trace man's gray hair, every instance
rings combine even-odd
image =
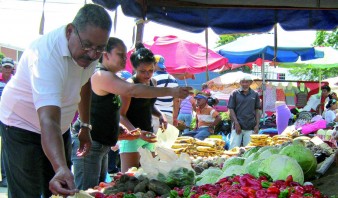
[[[102,6],[94,4],[86,4],[79,10],[74,19],[72,23],[79,31],[85,31],[86,26],[89,25],[96,27],[98,27],[104,30],[106,30],[110,32],[112,27],[112,21],[110,16],[108,13]]]

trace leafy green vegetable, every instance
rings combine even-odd
[[[179,168],[170,170],[164,182],[169,186],[173,188],[174,187],[183,187],[189,185],[193,185],[195,181],[195,172],[186,168],[181,167]]]
[[[259,175],[258,169],[260,165],[263,160],[264,159],[258,159],[253,161],[252,161],[245,166],[245,172],[250,174],[256,177],[256,178],[260,176]]]
[[[242,157],[247,158],[252,154],[257,152],[261,147],[253,147],[251,148],[245,152],[242,156]]]
[[[258,159],[265,159],[274,154],[277,154],[281,151],[277,148],[273,148],[275,147],[271,148],[265,150],[259,154]]]
[[[281,150],[279,154],[286,155],[293,158],[294,159],[298,162],[302,169],[306,180],[311,178],[314,177],[317,166],[317,161],[311,150],[299,144],[292,144],[285,147]]]
[[[126,194],[126,192],[123,196],[123,198],[137,198],[135,194]]]
[[[197,175],[196,182],[197,180],[196,185],[199,186],[206,184],[213,184],[217,182],[219,178],[222,174],[223,172],[222,170],[218,168],[210,167],[202,172],[198,177]]]
[[[237,157],[232,157],[228,159],[224,162],[223,166],[222,171],[225,171],[229,166],[236,165],[243,165],[243,164],[245,160],[245,158]]]
[[[199,196],[199,198],[211,198],[211,196],[207,194],[202,194],[204,195]]]
[[[277,180],[284,180],[288,177],[286,176],[292,175],[294,181],[299,182],[297,183],[303,184],[304,180],[304,177],[303,172],[300,166],[296,160],[292,158],[285,155],[275,154],[262,161],[258,169],[258,172],[262,172],[266,173],[271,176],[274,181]]]
[[[225,177],[235,175],[233,174],[238,175],[242,175],[245,171],[243,166],[239,165],[231,165],[233,166],[229,166],[222,174],[218,179],[217,181]]]

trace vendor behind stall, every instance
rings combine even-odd
[[[329,99],[328,95],[329,96],[331,89],[328,85],[325,85],[321,87],[321,94],[315,94],[311,96],[310,97],[306,105],[302,110],[303,111],[312,111],[318,113],[316,114],[321,114],[324,110],[324,105]]]

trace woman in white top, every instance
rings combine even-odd
[[[336,114],[337,104],[336,105],[337,101],[336,99],[330,99],[326,106],[327,110],[325,113],[324,118],[326,120],[327,124],[338,122],[338,118]]]

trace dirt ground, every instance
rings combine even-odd
[[[317,188],[324,194],[330,197],[331,198],[338,198],[338,164],[337,164],[334,162],[323,176],[316,180],[311,181],[314,185]]]

